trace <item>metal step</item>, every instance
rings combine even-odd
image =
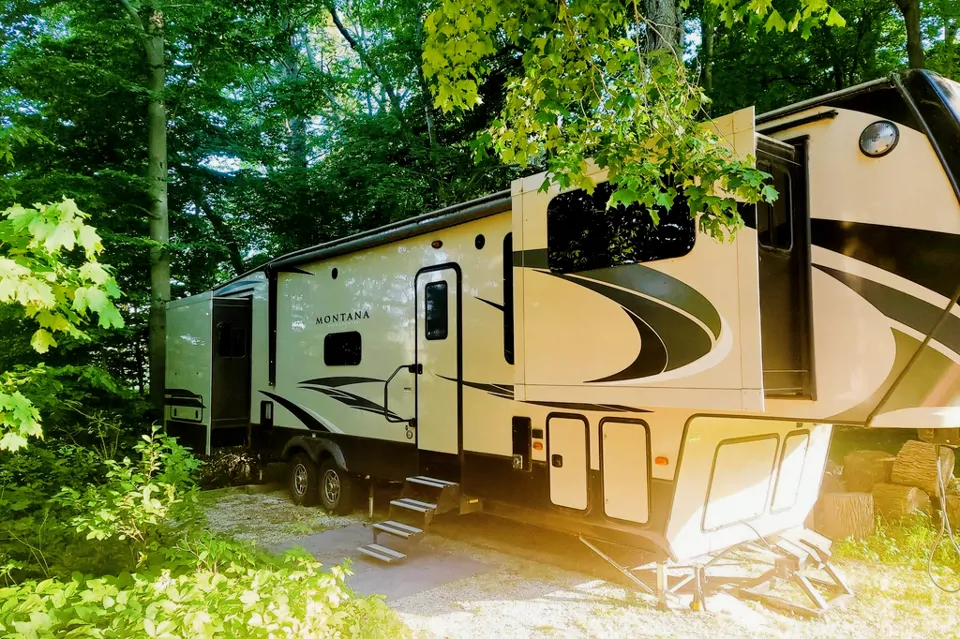
[[[378,531],[399,537],[405,539],[409,539],[424,532],[422,529],[395,521],[385,521],[373,524],[373,528]]]
[[[395,550],[374,543],[357,548],[359,552],[368,556],[387,563],[392,563],[406,558],[406,555]]]
[[[397,507],[416,512],[423,513],[427,513],[435,510],[438,505],[410,498],[400,498],[402,499],[391,500],[390,504]]]
[[[406,477],[406,481],[432,487],[437,488],[443,488],[449,486],[453,486],[457,485],[456,483],[424,476]]]

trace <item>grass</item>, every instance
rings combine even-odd
[[[895,523],[887,522],[878,517],[876,531],[872,536],[862,540],[849,539],[838,542],[835,547],[836,558],[849,559],[909,568],[916,570],[926,570],[930,553],[939,531],[939,525],[934,523],[929,516],[917,515]],[[960,557],[945,534],[934,557],[933,567],[938,571],[960,575]]]

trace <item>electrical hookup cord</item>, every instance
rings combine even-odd
[[[949,594],[955,594],[960,593],[960,584],[955,588],[949,588],[937,582],[933,570],[933,563],[935,555],[943,539],[945,532],[956,553],[960,557],[960,549],[952,531],[947,510],[947,498],[946,485],[940,463],[940,455],[941,445],[937,445],[936,454],[937,473],[941,511],[941,520],[939,532],[930,551],[927,567],[927,574],[932,584],[940,590]]]

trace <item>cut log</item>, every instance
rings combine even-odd
[[[830,494],[840,492],[845,492],[845,488],[843,480],[838,475],[831,472],[826,472],[823,476],[818,499],[805,521],[804,524],[807,528],[823,534],[818,522],[823,517],[820,513],[824,496]]]
[[[871,492],[875,484],[882,483],[890,483],[892,468],[896,456],[884,451],[872,450],[861,450],[850,453],[844,457],[843,479],[848,491],[853,492]]]
[[[870,493],[862,493],[844,492],[842,493],[831,493],[823,496],[817,518],[817,531],[830,538],[836,540],[849,538],[862,539],[871,535],[875,528],[874,502],[873,497]]]
[[[921,513],[929,514],[931,503],[929,496],[923,491],[914,486],[881,483],[875,485],[872,492],[876,513],[884,518],[892,520],[898,520],[904,517]]]
[[[946,515],[952,529],[956,532],[960,532],[960,496],[954,495],[948,495],[946,500],[945,509]]]
[[[906,486],[914,486],[920,488],[929,495],[937,495],[939,491],[937,474],[939,469],[945,481],[949,480],[953,473],[955,458],[953,450],[947,447],[940,447],[939,458],[937,452],[938,447],[933,444],[913,440],[905,443],[897,455],[892,467],[891,478],[891,483]]]

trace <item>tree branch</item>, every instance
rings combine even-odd
[[[381,71],[374,63],[361,44],[345,27],[337,11],[333,0],[327,0],[326,6],[336,27],[341,34],[366,67],[374,74],[387,95],[394,110],[401,124],[405,124],[401,103],[392,85]]]
[[[137,11],[128,0],[118,0],[130,18],[131,21],[136,28],[140,30],[141,34],[146,32],[139,14]]]

